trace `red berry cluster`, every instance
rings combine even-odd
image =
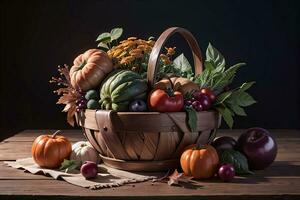
[[[195,109],[197,111],[201,111],[208,110],[211,106],[213,102],[214,102],[216,97],[214,93],[208,88],[202,88],[201,90],[193,92],[190,98],[185,99],[184,103],[185,107],[191,108],[191,107]]]

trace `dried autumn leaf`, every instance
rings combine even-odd
[[[67,122],[72,126],[74,126],[75,122],[74,118],[76,111],[76,106],[74,103],[70,108],[67,113]]]
[[[67,65],[63,65],[65,66],[63,67],[58,66],[58,72],[60,73],[60,77],[57,78],[53,76],[49,83],[56,83],[56,84],[61,87],[53,92],[57,94],[61,95],[57,102],[57,104],[64,104],[66,105],[63,110],[63,112],[67,112],[67,122],[73,127],[75,123],[74,118],[76,111],[76,101],[80,95],[78,91],[72,86],[70,82],[69,68]]]
[[[66,105],[62,111],[63,112],[68,112],[69,109],[70,111],[70,109],[72,105],[72,104],[69,103],[67,104]]]
[[[184,186],[183,183],[188,184],[193,184],[195,186],[200,186],[199,182],[193,180],[192,181],[193,177],[184,175],[184,173],[179,173],[176,168],[173,173],[170,176],[170,171],[167,172],[163,177],[153,180],[153,182],[166,182],[169,184],[167,185],[173,186],[175,185]]]
[[[76,101],[77,97],[73,95],[68,93],[64,93],[63,96],[60,97],[57,103],[58,104],[67,104],[71,102]]]
[[[172,186],[173,185],[180,185],[180,182],[188,183],[190,182],[194,182],[196,181],[192,181],[192,178],[194,177],[184,175],[184,173],[179,173],[176,168],[175,171],[169,176],[168,177],[169,181],[168,179],[168,185]]]

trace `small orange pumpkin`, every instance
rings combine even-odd
[[[97,49],[91,49],[89,50],[88,50],[84,53],[76,57],[73,63],[74,64],[70,70],[70,77],[72,86],[77,89],[81,89],[82,91],[86,91],[90,89],[92,89],[98,86],[108,73],[112,71],[113,69],[113,64],[107,53],[101,50]]]
[[[171,80],[172,84],[171,84],[169,80],[167,79],[163,79],[156,83],[154,86],[155,89],[161,89],[165,90],[168,88],[173,88],[175,91],[179,91],[180,92],[184,95],[189,92],[196,90],[199,90],[199,86],[197,84],[190,80],[186,78],[182,77],[173,77],[169,79]]]
[[[56,131],[53,135],[41,135],[35,139],[32,145],[32,155],[34,160],[40,167],[51,168],[57,168],[60,166],[64,159],[68,159],[70,155],[72,150],[72,146],[68,139],[67,138],[63,136],[57,135],[60,131]]]
[[[213,146],[209,145],[203,145],[199,147],[196,146],[198,145],[192,145],[187,149],[185,150],[181,156],[180,162],[182,168],[184,172],[187,176],[192,176],[197,179],[206,179],[211,177],[216,173],[218,165],[219,165],[219,158],[217,152]]]

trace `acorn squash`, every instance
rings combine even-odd
[[[100,91],[100,101],[101,109],[120,111],[128,111],[130,102],[137,99],[146,100],[147,98],[147,89],[148,91],[147,82],[140,75],[132,71],[126,70],[116,70],[109,74],[106,78],[102,83]]]

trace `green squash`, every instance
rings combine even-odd
[[[87,103],[87,108],[90,109],[99,109],[100,106],[98,101],[93,99],[90,99]]]
[[[88,100],[93,100],[91,99],[98,100],[99,100],[99,93],[95,90],[88,90],[85,95],[85,99]]]
[[[100,102],[101,109],[109,110],[122,111],[129,111],[129,105],[133,100],[138,99],[147,100],[147,89],[148,91],[147,82],[140,75],[132,71],[126,70],[116,70],[109,74],[106,78],[102,83],[100,91],[100,99],[99,104]]]

